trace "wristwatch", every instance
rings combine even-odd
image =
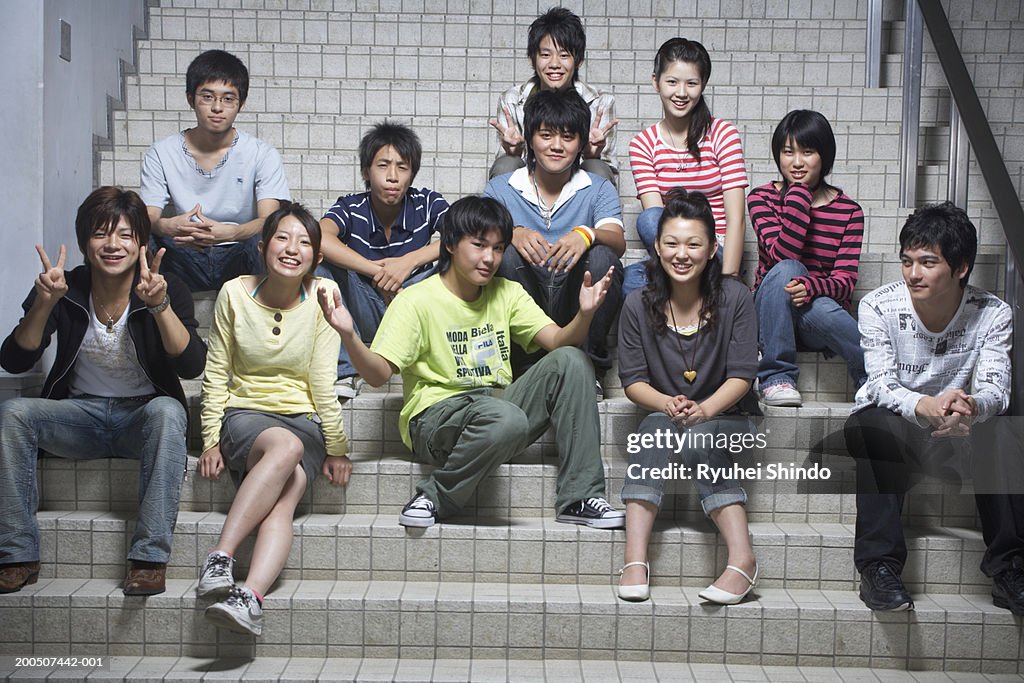
[[[169,296],[165,293],[164,300],[159,304],[155,306],[147,307],[147,309],[151,314],[155,315],[160,313],[167,309],[169,305]]]

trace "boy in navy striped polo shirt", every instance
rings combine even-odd
[[[448,209],[448,204],[441,194],[426,188],[411,188],[412,183],[420,167],[422,148],[419,139],[409,127],[385,121],[373,126],[362,138],[359,149],[361,173],[366,187],[365,192],[341,196],[320,221],[323,236],[322,248],[325,266],[337,282],[361,338],[368,344],[372,341],[388,304],[399,291],[429,275],[439,253],[438,243],[431,241]],[[338,395],[352,397],[357,392],[356,373],[343,346],[338,367]]]

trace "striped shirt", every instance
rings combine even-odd
[[[410,188],[406,193],[401,211],[391,230],[390,240],[386,237],[384,227],[372,210],[369,191],[340,197],[324,216],[334,221],[339,227],[339,239],[361,256],[369,260],[380,260],[385,258],[402,256],[429,244],[433,234],[439,232],[442,218],[450,206],[441,194],[426,188]]]
[[[662,139],[658,124],[642,131],[633,138],[629,146],[629,159],[638,197],[656,191],[663,197],[674,187],[683,187],[689,191],[699,191],[706,195],[713,211],[717,234],[724,235],[726,228],[726,219],[723,192],[735,188],[746,188],[749,184],[745,168],[740,137],[735,125],[714,117],[700,145],[700,163],[685,149],[676,149]]]
[[[783,196],[773,182],[752,190],[747,200],[749,214],[758,242],[759,261],[755,281],[755,289],[772,266],[785,259],[799,260],[807,269],[809,276],[796,278],[806,286],[809,300],[817,296],[824,296],[834,300],[844,307],[849,308],[857,278],[865,217],[860,206],[840,190],[835,198],[826,205],[811,208],[812,192],[807,186],[799,183],[790,185]]]

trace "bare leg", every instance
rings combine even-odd
[[[301,441],[286,429],[274,427],[263,431],[255,440],[247,462],[248,472],[236,494],[215,549],[234,555],[242,541],[262,522],[277,504],[296,467],[301,461],[304,451]]]
[[[726,543],[728,551],[728,559],[727,563],[739,567],[753,578],[756,562],[750,541],[745,506],[737,503],[718,508],[710,513],[711,518],[718,528]],[[737,572],[726,569],[712,585],[735,594],[743,593],[750,584]]]
[[[297,465],[273,508],[260,525],[253,552],[251,565],[244,585],[264,595],[279,575],[288,557],[293,542],[293,523],[295,510],[305,491],[306,485],[306,476],[302,467]]]
[[[627,500],[626,505],[626,539],[624,563],[628,563],[636,561],[646,562],[649,542],[655,519],[659,508],[651,503],[639,500]],[[621,585],[635,585],[648,583],[648,578],[644,568],[640,566],[626,568],[620,580]]]

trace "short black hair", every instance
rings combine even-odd
[[[574,62],[574,69],[572,79],[574,84],[578,78],[579,69],[585,59],[586,43],[586,35],[580,18],[566,7],[553,7],[532,22],[529,29],[527,51],[528,57],[532,64],[539,51],[541,41],[546,37],[550,37],[557,47],[564,49],[572,55]]]
[[[524,107],[524,135],[527,147],[527,168],[532,171],[535,167],[536,161],[532,147],[532,136],[543,126],[559,133],[571,133],[580,137],[580,152],[574,160],[573,173],[580,168],[583,152],[589,136],[591,113],[588,105],[574,88],[560,92],[547,90],[535,91],[528,99]]]
[[[833,131],[827,119],[821,113],[811,110],[793,110],[783,117],[774,132],[771,143],[771,150],[777,167],[781,174],[780,155],[788,140],[793,139],[800,147],[817,151],[821,160],[820,185],[833,168],[836,154],[836,143]]]
[[[289,216],[296,218],[306,230],[313,248],[313,263],[307,275],[312,275],[320,261],[322,234],[319,223],[302,204],[285,200],[281,200],[279,208],[267,217],[262,228],[261,241],[265,246],[275,233],[281,220]],[[264,245],[262,256],[266,267],[266,249]]]
[[[374,125],[365,133],[360,142],[359,148],[360,170],[364,175],[368,173],[376,154],[384,147],[391,146],[411,167],[413,180],[419,171],[422,155],[422,147],[419,138],[411,128],[405,125],[389,121],[385,120]],[[367,189],[369,189],[369,180],[364,178]]]
[[[451,263],[451,253],[463,238],[477,236],[492,230],[498,230],[506,247],[511,244],[513,228],[513,220],[505,206],[493,198],[476,195],[470,195],[454,202],[444,216],[441,227],[441,242],[437,271],[442,274],[449,270]]]
[[[83,202],[78,209],[75,222],[76,237],[81,253],[85,254],[87,241],[98,231],[108,234],[116,229],[122,218],[128,222],[137,244],[144,247],[148,244],[151,232],[151,225],[146,205],[136,192],[115,186],[102,186],[93,191]]]
[[[947,201],[942,203],[924,206],[910,214],[899,235],[901,258],[908,249],[937,247],[953,272],[965,265],[969,267],[960,281],[961,288],[966,287],[975,262],[977,251],[977,231],[964,210]]]
[[[234,87],[238,92],[240,104],[244,104],[247,98],[249,83],[249,73],[243,62],[237,56],[222,50],[215,49],[206,51],[197,56],[189,65],[186,75],[186,94],[191,99],[195,97],[200,87],[205,83],[223,81]]]

